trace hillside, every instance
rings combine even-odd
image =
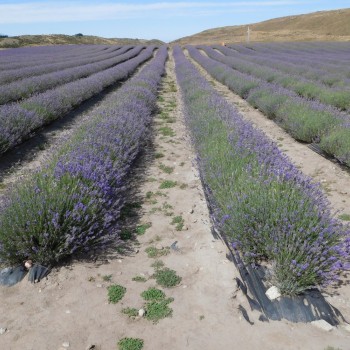
[[[81,36],[75,36],[56,34],[51,35],[28,35],[16,36],[5,38],[0,38],[0,48],[19,47],[27,46],[50,45],[75,44],[104,44],[108,45],[147,44],[162,44],[163,42],[159,40],[127,39],[129,38],[104,38],[96,36],[91,36],[87,35]]]
[[[246,41],[247,26],[249,25],[251,31],[250,38],[251,42],[279,41],[350,41],[350,9],[342,9],[340,10],[316,12],[302,15],[277,18],[257,23],[237,26],[229,26],[211,29],[189,36],[178,39],[171,43],[183,45],[190,44],[211,44],[224,42],[229,43]]]

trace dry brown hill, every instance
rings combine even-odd
[[[250,41],[254,42],[275,41],[350,41],[350,8],[338,10],[317,12],[295,16],[290,16],[273,19],[249,25],[251,31],[250,36]],[[178,44],[182,45],[191,44],[209,44],[241,42],[245,42],[246,40],[248,25],[241,25],[237,26],[229,26],[206,30],[202,32],[173,41],[172,44]]]
[[[130,44],[134,45],[141,44],[162,44],[163,42],[159,40],[151,40],[120,38],[104,38],[96,36],[85,35],[81,36],[73,35],[75,36],[56,34],[51,35],[26,35],[3,38],[0,39],[0,48],[29,46],[48,45],[75,44],[94,44],[117,45],[126,45]]]

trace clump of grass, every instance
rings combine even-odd
[[[344,214],[346,213],[339,215],[339,219],[346,221],[350,221],[350,215],[348,214]]]
[[[157,283],[158,284],[163,287],[169,288],[173,287],[177,285],[181,282],[182,278],[176,274],[176,271],[168,268],[164,268],[162,269],[158,269],[154,275],[155,278]]]
[[[168,305],[169,304],[174,300],[173,298],[170,298],[159,301],[151,301],[145,305],[146,314],[145,315],[146,319],[150,320],[156,323],[161,319],[171,316],[173,311]]]
[[[161,189],[166,189],[175,187],[177,184],[177,182],[175,181],[170,180],[166,180],[162,182],[159,187]]]
[[[161,241],[163,239],[158,235],[155,236],[155,237],[148,242],[148,244],[152,244],[152,243]]]
[[[146,319],[150,320],[156,323],[161,319],[171,316],[173,310],[168,306],[174,299],[172,298],[167,298],[164,292],[159,289],[155,288],[149,288],[149,289],[141,293],[141,295],[147,302],[145,306],[146,313],[145,315]]]
[[[161,135],[166,136],[172,137],[175,136],[175,133],[172,128],[168,127],[169,126],[165,126],[160,128],[159,127],[159,131]]]
[[[140,350],[143,348],[144,342],[142,339],[136,338],[122,338],[118,343],[119,350]]]
[[[141,282],[146,282],[147,280],[145,277],[141,276],[136,276],[132,278],[132,281]]]
[[[185,189],[189,186],[187,184],[183,183],[180,185],[180,189]]]
[[[204,315],[200,315],[199,318],[199,320],[202,320],[206,317]]]
[[[127,308],[122,309],[122,313],[123,313],[130,317],[137,317],[138,315],[138,309],[134,308],[127,307]]]
[[[102,280],[106,282],[110,282],[112,279],[112,275],[110,274],[111,275],[106,275],[102,276]]]
[[[108,287],[108,298],[109,302],[114,304],[119,302],[124,296],[126,292],[126,288],[120,285],[112,285]]]
[[[147,192],[145,197],[147,198],[145,199],[151,199],[154,195],[155,194],[151,191],[149,191]]]
[[[167,247],[160,249],[155,248],[157,247],[152,246],[147,248],[146,247],[145,251],[148,255],[149,258],[157,258],[161,256],[167,255],[169,252],[169,248]]]
[[[172,225],[176,225],[175,227],[176,231],[182,231],[182,230],[184,226],[184,218],[183,220],[182,216],[175,216],[171,222]]]
[[[152,262],[151,268],[152,266],[155,270],[162,269],[160,268],[164,267],[164,265],[163,261],[159,260],[157,260],[153,263]]]
[[[142,298],[148,301],[153,300],[162,300],[165,298],[165,294],[162,290],[152,287],[151,287],[147,290],[142,292],[141,295]]]
[[[158,159],[164,157],[164,154],[160,152],[156,152],[158,153],[155,153],[155,158]]]
[[[162,171],[168,174],[170,174],[174,171],[174,167],[165,166],[164,164],[160,164],[159,167]]]
[[[181,167],[185,165],[185,162],[182,162],[179,164]]]
[[[138,225],[136,228],[136,234],[139,235],[143,235],[146,231],[146,230],[152,226],[152,224],[150,223],[146,223],[144,224]]]

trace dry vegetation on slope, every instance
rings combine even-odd
[[[5,38],[0,39],[0,48],[20,47],[27,46],[50,45],[80,44],[92,44],[115,45],[130,45],[147,44],[151,45],[154,44],[162,44],[163,42],[159,40],[153,39],[155,40],[134,39],[126,38],[104,38],[96,36],[85,35],[81,36],[73,35],[51,34],[53,35],[24,35]]]
[[[280,41],[346,41],[350,40],[350,9],[316,12],[303,15],[283,17],[249,25],[251,30],[250,39],[255,42]],[[238,42],[244,42],[246,39],[247,25],[241,25],[239,26],[230,26],[211,29],[189,36],[177,40],[172,43],[183,45],[190,44],[194,45],[201,44],[211,44],[225,42],[229,43]]]

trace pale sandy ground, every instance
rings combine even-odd
[[[350,349],[350,334],[340,328],[327,333],[307,324],[293,324],[285,321],[265,323],[256,321],[256,315],[250,314],[255,322],[253,326],[249,325],[237,310],[240,303],[247,308],[244,298],[237,289],[234,279],[237,275],[234,265],[226,259],[225,245],[212,237],[205,199],[194,163],[194,154],[182,120],[180,94],[171,90],[175,80],[173,60],[167,66],[167,75],[161,95],[165,101],[159,104],[162,110],[169,109],[169,102],[176,102],[177,106],[172,112],[177,122],[168,125],[177,133],[174,137],[163,137],[158,133],[154,141],[155,151],[164,153],[165,157],[150,161],[145,170],[145,181],[141,181],[138,191],[143,198],[148,191],[162,191],[166,196],[155,196],[158,202],[144,201],[139,223],[153,223],[145,234],[138,237],[139,245],[134,245],[132,253],[127,256],[115,255],[115,257],[101,258],[94,262],[75,261],[52,272],[45,281],[32,285],[25,280],[11,288],[0,287],[0,326],[9,330],[0,336],[0,349],[12,350],[61,350],[63,342],[69,342],[69,349],[80,350],[88,349],[92,345],[104,350],[117,349],[116,342],[123,337],[138,337],[144,340],[144,350],[173,349],[213,350],[220,349],[324,349],[328,346],[339,347],[343,350]],[[144,249],[151,245],[169,246],[176,241],[179,249],[161,258],[167,267],[174,269],[182,278],[181,284],[174,288],[164,290],[166,295],[175,298],[170,306],[173,310],[173,316],[154,324],[144,318],[130,319],[120,311],[125,307],[141,307],[143,303],[140,293],[150,286],[156,286],[156,281],[150,277],[155,272],[151,265],[154,260],[147,257]],[[112,283],[118,283],[128,288],[125,297],[116,306],[107,302],[107,286]],[[182,215],[185,221],[184,231],[176,231],[164,209],[158,210],[153,208],[162,208],[165,203],[173,207],[174,215]],[[346,287],[339,289],[341,301],[336,305],[345,317],[350,317],[350,305]],[[159,190],[160,181],[167,179],[177,181],[178,185],[172,189]],[[174,167],[174,173],[165,174],[158,166],[162,164]],[[149,278],[145,283],[131,281],[137,275]],[[102,281],[104,275],[112,275],[112,282]],[[151,147],[146,152],[145,159],[151,159]],[[161,119],[157,118],[156,130],[162,126]]]

